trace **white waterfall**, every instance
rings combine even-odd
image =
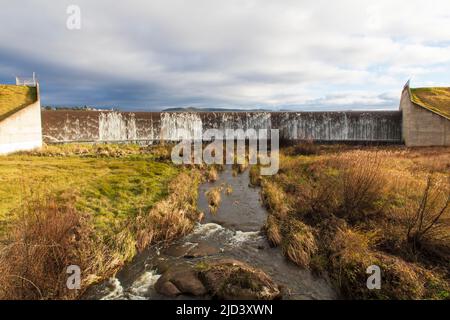
[[[99,123],[98,127],[99,131],[99,141],[118,141],[135,140],[137,139],[136,124],[135,118],[132,113],[128,119],[126,119],[121,112],[102,112],[99,116]]]
[[[121,112],[69,112],[65,114],[61,111],[44,111],[43,116],[43,123],[44,137],[49,138],[48,142],[61,141],[133,141],[142,140],[147,141],[162,140],[175,141],[180,139],[180,133],[184,132],[195,139],[201,139],[203,132],[208,129],[280,129],[280,138],[289,139],[306,139],[328,141],[384,141],[401,142],[401,112],[395,112],[240,112],[206,112],[202,113],[188,112],[139,113]],[[46,114],[50,112],[51,116],[46,120]]]
[[[161,117],[160,138],[164,140],[175,141],[180,139],[180,135],[183,135],[183,133],[188,133],[192,139],[202,139],[203,127],[202,121],[198,113],[178,112],[165,112],[161,113]]]

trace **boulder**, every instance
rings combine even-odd
[[[196,271],[191,266],[187,265],[183,265],[170,268],[159,278],[155,285],[155,288],[158,293],[165,295],[167,292],[168,287],[171,292],[175,292],[171,285],[172,285],[182,294],[197,296],[202,296],[206,294],[207,290],[199,279]]]
[[[207,296],[223,300],[272,300],[281,298],[281,292],[279,287],[266,273],[243,262],[232,259],[208,259],[196,265],[185,263],[170,267],[158,280],[155,285],[155,288],[158,293],[171,297],[177,296],[181,294],[195,296]]]
[[[200,273],[200,277],[203,283],[211,295],[219,299],[226,300],[271,300],[281,298],[281,294],[280,289],[276,283],[266,274],[262,270],[252,267],[245,263],[232,259],[222,259],[208,262],[207,266]]]
[[[193,258],[209,256],[214,255],[220,252],[220,251],[221,250],[216,247],[207,244],[203,242],[201,242],[187,252],[184,256],[186,258]]]
[[[175,297],[181,294],[181,292],[172,282],[168,281],[161,283],[158,287],[157,292],[158,292],[163,295],[170,297]]]
[[[192,243],[185,243],[183,244],[175,244],[170,246],[166,249],[163,252],[163,254],[174,257],[182,257],[190,251],[196,244]]]

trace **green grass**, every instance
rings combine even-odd
[[[0,121],[1,121],[20,109],[36,101],[37,99],[37,91],[35,87],[22,86],[8,85],[0,85]]]
[[[68,146],[48,148],[51,152],[46,156],[45,149],[42,156],[22,154],[0,157],[0,222],[3,227],[14,218],[13,211],[32,194],[52,195],[63,196],[68,192],[77,196],[76,207],[81,212],[93,214],[96,227],[107,228],[119,224],[127,218],[146,211],[167,194],[167,188],[170,181],[178,174],[179,170],[168,163],[154,161],[153,156],[145,153],[127,154],[119,157],[107,156],[98,157],[91,152],[93,147],[86,149],[89,154],[62,156],[54,156],[55,152],[59,149],[63,153],[67,152]],[[135,147],[124,147],[123,150],[139,150]],[[120,146],[114,149],[119,150]]]
[[[170,162],[170,146],[148,146],[109,144],[71,144],[47,146],[38,150],[0,157],[0,299],[71,299],[76,298],[90,285],[112,276],[137,253],[156,243],[172,241],[190,232],[200,217],[196,205],[198,186],[201,180],[201,172],[194,168],[188,169],[176,167]],[[61,290],[61,280],[66,281],[65,267],[68,263],[79,265],[83,271],[82,291]],[[24,286],[20,279],[28,279],[30,286]],[[36,287],[40,288],[42,295],[36,293]],[[28,267],[33,260],[33,269]]]
[[[450,119],[450,88],[440,88],[437,87],[433,88],[411,88],[411,98],[413,102],[423,107]]]

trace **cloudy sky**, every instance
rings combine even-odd
[[[228,107],[308,110],[339,109],[396,109],[403,84],[411,77],[413,86],[450,86],[450,1],[380,0],[305,1],[301,0],[132,0],[123,1],[61,0],[0,0],[0,83],[12,83],[16,75],[28,76],[35,70],[40,80],[43,105],[85,105],[117,107],[126,110],[155,110],[171,107]],[[67,29],[67,6],[75,4],[81,9],[81,30]]]

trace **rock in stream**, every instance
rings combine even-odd
[[[200,297],[206,296],[223,300],[271,300],[281,298],[281,293],[278,286],[266,273],[243,262],[233,259],[209,259],[200,262],[196,265],[188,264],[183,264],[172,267],[165,271],[155,284],[155,288],[157,292],[166,296],[175,297],[181,295],[190,295]]]

